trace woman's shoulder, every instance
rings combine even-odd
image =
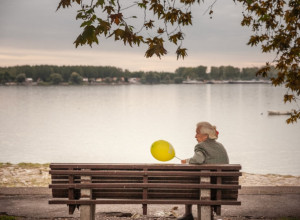
[[[195,150],[200,150],[203,149],[204,151],[207,146],[204,142],[199,142],[201,143],[197,143],[196,147],[195,145]]]
[[[212,139],[208,139],[205,141],[197,144],[197,147],[199,144],[199,147],[206,148],[210,147],[214,147],[223,146],[221,143],[216,141],[217,140]]]
[[[203,143],[204,142],[199,142],[201,143],[197,143],[195,146],[195,147],[199,147],[204,146]]]
[[[223,145],[221,143],[214,139],[207,139],[205,142],[208,144],[221,145]]]

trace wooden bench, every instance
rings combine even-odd
[[[49,204],[67,204],[69,207],[69,213],[73,214],[75,208],[80,206],[80,215],[81,219],[94,219],[96,204],[142,204],[143,214],[147,215],[147,204],[193,204],[198,205],[198,219],[211,219],[213,209],[219,216],[221,213],[221,205],[242,205],[238,200],[238,191],[241,187],[238,180],[241,175],[241,165],[235,165],[212,164],[200,165],[162,164],[98,164],[81,163],[77,164],[73,163],[51,163],[49,172],[51,175],[52,181],[49,186],[52,190],[52,195],[54,199],[49,200]]]

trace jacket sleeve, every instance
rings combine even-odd
[[[186,159],[187,163],[192,164],[203,164],[205,161],[205,154],[204,150],[200,145],[196,145],[195,148],[193,157],[192,157],[188,159]]]

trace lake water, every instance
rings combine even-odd
[[[287,116],[268,116],[267,110],[288,110],[295,106],[283,104],[282,98],[286,89],[265,84],[223,84],[217,85],[203,84],[199,85],[135,85],[113,86],[56,86],[46,87],[34,86],[30,87],[16,86],[6,87],[0,85],[0,162],[36,162],[40,163],[59,162],[140,163],[162,163],[154,159],[150,152],[150,147],[153,142],[160,139],[168,140],[174,147],[178,158],[187,158],[192,156],[196,141],[194,137],[196,123],[200,121],[208,121],[216,125],[220,133],[218,141],[226,147],[230,158],[230,163],[242,163],[243,171],[253,173],[270,173],[300,175],[300,122],[289,126],[285,122]],[[167,163],[179,163],[179,159],[175,158]]]

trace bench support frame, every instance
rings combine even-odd
[[[197,219],[200,220],[206,220],[213,219],[212,212],[212,207],[210,206],[197,205],[197,215],[198,213]],[[211,195],[210,189],[201,189],[200,192],[200,200],[210,200],[210,193]],[[200,184],[203,184],[210,183],[210,177],[200,177]],[[204,170],[200,172],[204,172],[207,170]]]
[[[90,204],[92,205],[81,205],[80,208],[80,220],[95,220],[95,211],[96,205],[94,204]],[[82,189],[80,190],[81,194],[81,200],[88,200],[92,199],[92,189]],[[81,176],[81,182],[84,183],[91,183],[91,176]],[[88,169],[83,169],[86,170],[90,170]]]

